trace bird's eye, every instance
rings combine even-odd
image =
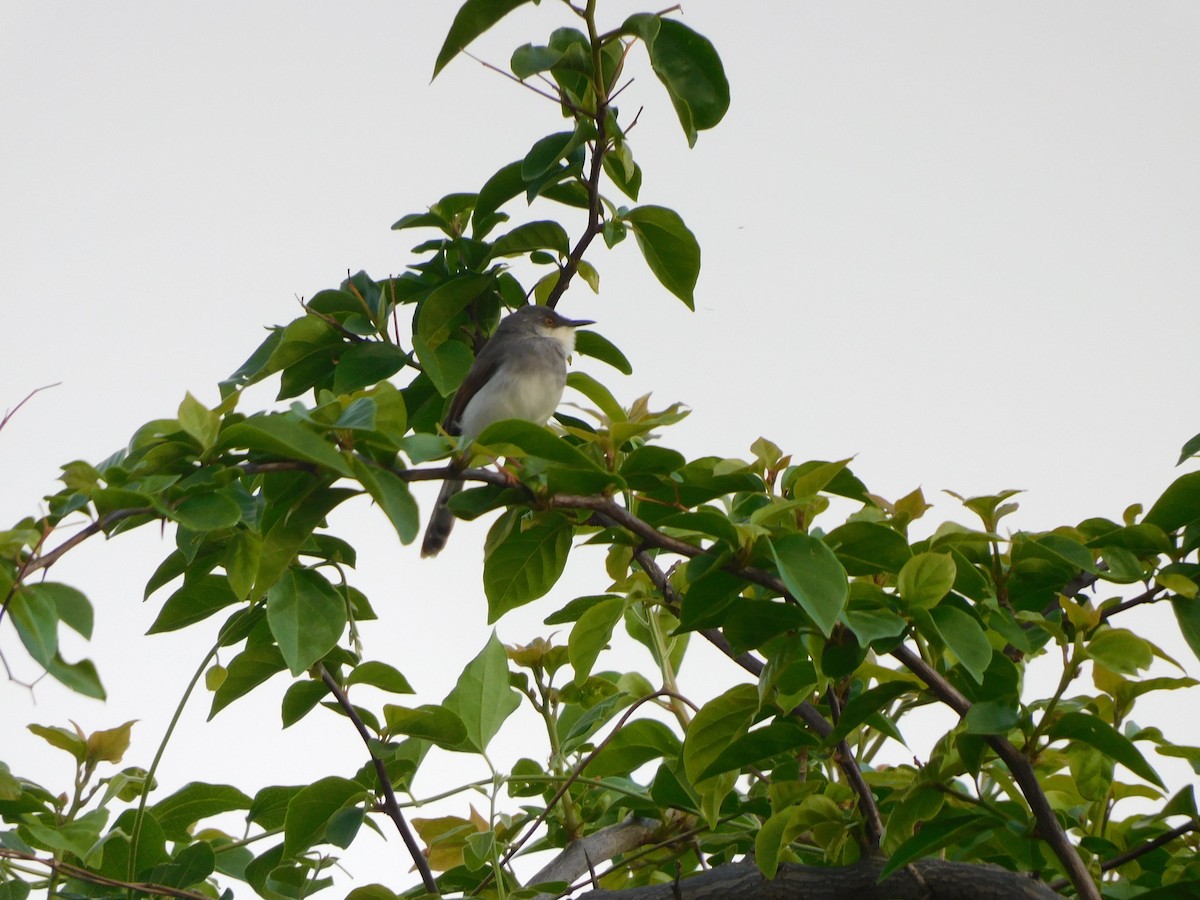
[[[548,316],[544,318],[544,324],[548,327],[554,327],[554,319]]]

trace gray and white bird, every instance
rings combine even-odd
[[[531,305],[520,308],[504,318],[478,355],[454,398],[442,425],[449,434],[460,436],[459,446],[464,452],[452,460],[451,468],[458,472],[469,463],[469,445],[489,425],[504,419],[523,419],[543,426],[554,413],[561,399],[565,385],[568,356],[574,349],[576,328],[594,323],[590,320],[570,320],[546,306]],[[450,499],[463,488],[464,481],[450,477],[444,481],[425,532],[421,553],[422,557],[434,556],[443,549],[456,519],[448,506]]]

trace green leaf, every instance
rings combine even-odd
[[[889,681],[876,686],[851,699],[844,707],[835,727],[824,739],[825,746],[832,746],[854,731],[896,699],[906,694],[919,693],[916,685],[905,681]]]
[[[786,632],[801,629],[809,623],[808,617],[798,606],[776,600],[762,600],[738,598],[733,613],[724,617],[723,629],[726,637],[735,653],[740,653],[763,646],[773,638]]]
[[[984,673],[991,661],[992,649],[983,627],[973,615],[947,602],[928,611],[942,639],[977,683],[983,684]]]
[[[622,31],[639,35],[646,43],[653,69],[668,91],[690,146],[694,145],[698,131],[712,128],[722,119],[730,104],[729,85],[720,58],[709,40],[678,21],[651,14],[637,14],[625,21]]]
[[[683,758],[685,773],[694,786],[709,768],[727,748],[746,733],[758,707],[757,687],[748,683],[735,686],[702,706],[689,727],[684,741]]]
[[[406,483],[391,471],[383,468],[371,466],[357,456],[353,462],[355,473],[361,483],[392,524],[403,545],[411,544],[420,531],[420,514],[416,503]]]
[[[831,549],[820,540],[804,534],[794,534],[772,539],[770,545],[781,579],[791,594],[827,638],[831,635],[833,627],[846,604],[848,596],[848,584],[846,572]]]
[[[456,713],[441,706],[426,705],[413,709],[385,703],[383,709],[389,734],[401,734],[432,742],[445,749],[456,750],[462,749],[467,737],[466,727]]]
[[[621,219],[634,231],[638,244],[651,271],[664,287],[694,310],[694,290],[699,274],[701,262],[700,247],[695,237],[675,211],[660,206],[641,206],[628,211]]]
[[[322,840],[331,818],[340,810],[365,798],[366,792],[360,783],[342,777],[330,776],[321,779],[303,789],[289,801],[284,822],[284,838],[283,853],[285,857],[295,856]]]
[[[1016,726],[1019,720],[1019,711],[1008,703],[1000,701],[980,701],[972,704],[963,720],[967,733],[983,735],[994,734],[1005,734]]]
[[[1200,660],[1200,601],[1177,596],[1170,597],[1170,602],[1182,635],[1195,656]]]
[[[228,577],[210,574],[187,581],[168,598],[147,633],[154,634],[174,631],[203,620],[224,608],[238,603],[239,599],[230,586]]]
[[[1181,476],[1167,488],[1146,514],[1142,523],[1154,525],[1169,533],[1200,519],[1200,472],[1193,472]]]
[[[317,571],[310,569],[292,568],[268,591],[266,609],[268,623],[293,676],[299,675],[333,649],[345,629],[348,619],[345,600],[331,584]]]
[[[700,780],[726,771],[737,770],[763,762],[782,754],[791,754],[802,748],[816,747],[820,742],[806,727],[791,719],[778,718],[763,727],[750,731],[732,742],[700,773]]]
[[[896,848],[879,874],[880,881],[915,860],[932,855],[943,849],[957,844],[961,845],[966,843],[965,839],[985,829],[998,827],[996,820],[986,816],[969,814],[953,816],[937,821],[924,823],[919,832]]]
[[[219,493],[200,493],[186,498],[176,507],[168,512],[171,519],[196,532],[207,532],[234,527],[241,519],[242,513],[240,505],[229,496]]]
[[[237,599],[244,601],[248,598],[256,577],[262,556],[263,542],[262,536],[256,532],[239,529],[227,543],[222,564],[227,574],[228,584]]]
[[[522,419],[506,419],[491,424],[475,439],[478,444],[488,446],[506,444],[514,446],[526,454],[576,468],[597,470],[597,466],[570,443],[544,427]]]
[[[453,324],[459,315],[467,306],[492,288],[494,280],[491,274],[467,274],[456,277],[441,284],[428,295],[421,304],[417,320],[416,333],[428,349],[436,349],[449,339]]]
[[[633,771],[651,760],[677,757],[682,746],[677,736],[663,723],[648,719],[638,719],[627,724],[612,736],[586,767],[585,774],[591,778],[602,778],[616,776],[630,776]]]
[[[877,523],[865,521],[855,521],[835,528],[825,536],[825,540],[851,576],[898,572],[913,555],[905,538],[893,529]]]
[[[782,850],[810,827],[807,822],[801,819],[801,810],[797,807],[788,807],[770,816],[764,823],[755,838],[755,863],[768,879],[773,879],[777,872]]]
[[[94,622],[94,611],[91,603],[83,593],[75,588],[65,584],[50,582],[39,582],[22,585],[21,591],[39,596],[41,600],[49,599],[53,604],[59,620],[86,639],[91,639]]]
[[[521,164],[521,176],[524,183],[532,182],[549,172],[558,162],[566,157],[580,142],[580,133],[576,130],[555,133],[542,138],[535,142]],[[562,238],[565,246],[567,242],[565,231],[562,231]],[[552,246],[544,244],[540,246]]]
[[[77,731],[71,731],[60,726],[46,726],[35,724],[31,724],[26,726],[31,733],[40,737],[52,746],[65,751],[72,755],[81,765],[86,759],[87,751],[86,738]]]
[[[131,730],[136,720],[129,720],[122,725],[111,729],[105,729],[92,732],[87,739],[87,758],[93,764],[100,762],[120,763],[131,742]]]
[[[271,677],[287,668],[279,648],[273,644],[247,647],[228,664],[226,677],[214,693],[208,717],[209,721],[222,709]]]
[[[1082,544],[1063,535],[1052,533],[1047,533],[1035,539],[1036,543],[1076,568],[1093,574],[1099,571],[1090,551]]]
[[[908,606],[926,609],[933,607],[950,591],[954,583],[957,569],[953,559],[949,554],[926,552],[914,556],[901,568],[897,581],[897,588],[901,597]]]
[[[194,397],[187,392],[177,412],[180,427],[199,444],[202,450],[207,450],[215,444],[220,425],[220,416],[215,412],[209,410]]]
[[[855,635],[862,646],[866,646],[872,642],[896,637],[903,633],[908,624],[906,620],[887,609],[861,609],[847,608],[841,618]]]
[[[519,79],[523,80],[536,73],[548,70],[561,60],[564,54],[562,50],[546,46],[537,46],[527,43],[517,48],[513,53],[510,60],[510,67],[514,75]]]
[[[746,581],[739,576],[729,573],[714,565],[698,576],[691,575],[696,571],[694,562],[688,575],[695,578],[689,584],[681,602],[679,632],[723,625],[728,611],[738,600],[738,594],[746,585]]]
[[[287,728],[299,721],[313,709],[322,700],[329,694],[329,688],[323,681],[315,680],[298,680],[290,685],[285,692],[281,705],[281,723],[283,727]]]
[[[188,845],[181,850],[168,862],[157,865],[147,871],[145,877],[147,882],[167,887],[184,888],[204,882],[216,867],[216,856],[212,844],[202,840]]]
[[[346,681],[347,685],[362,683],[371,685],[385,691],[402,694],[410,694],[415,692],[402,673],[392,666],[386,663],[375,661],[362,662],[352,670]]]
[[[57,652],[46,668],[47,672],[58,681],[72,690],[85,696],[103,700],[106,696],[94,665],[90,660],[83,660],[73,663],[66,663]]]
[[[493,630],[486,645],[462,672],[455,687],[445,699],[443,706],[458,716],[465,726],[467,741],[474,752],[483,752],[508,716],[520,706],[520,696],[509,684],[508,663],[506,651]]]
[[[220,446],[227,448],[244,448],[290,459],[310,462],[347,477],[352,475],[350,467],[343,455],[331,444],[304,425],[289,413],[257,415],[229,427],[222,432]]]
[[[226,785],[191,782],[148,808],[154,815],[168,840],[177,841],[189,841],[191,826],[208,817],[235,810],[249,810],[252,799],[234,786]]]
[[[337,360],[333,381],[334,394],[348,394],[378,383],[400,371],[408,361],[407,355],[397,346],[389,342],[375,340],[352,345],[343,349]],[[336,427],[350,427],[339,422]]]
[[[1164,786],[1158,775],[1131,741],[1107,723],[1094,716],[1081,712],[1067,712],[1051,725],[1047,732],[1048,736],[1054,739],[1084,742],[1098,749],[1136,774],[1160,787]]]
[[[1200,434],[1197,434],[1184,444],[1181,450],[1181,455],[1176,465],[1180,465],[1188,459],[1200,454]]]
[[[554,250],[563,258],[570,254],[569,238],[564,228],[558,222],[542,220],[520,225],[497,239],[492,245],[489,258],[508,257],[543,249]]]
[[[468,346],[457,340],[448,340],[436,347],[431,347],[419,336],[414,336],[413,341],[414,349],[424,369],[425,374],[442,397],[449,396],[459,387],[473,363],[474,358]]]
[[[575,685],[582,685],[590,674],[596,660],[611,638],[615,626],[622,618],[625,605],[624,598],[614,597],[589,606],[574,624],[568,640],[568,657],[573,668]]]
[[[575,349],[579,354],[597,359],[606,363],[626,375],[632,374],[633,368],[626,356],[613,344],[598,333],[584,330],[576,332],[576,340]]]
[[[1153,647],[1149,642],[1126,629],[1106,627],[1098,631],[1086,644],[1086,650],[1089,657],[1112,671],[1127,675],[1137,675],[1140,671],[1149,667],[1153,660]]]
[[[486,542],[483,577],[489,612],[488,622],[492,623],[505,613],[544,595],[551,589],[561,575],[571,548],[573,530],[569,521],[559,514],[545,514],[523,527],[521,511],[511,511],[499,518],[490,531]]]
[[[255,599],[270,589],[293,563],[302,546],[309,542],[314,530],[338,504],[350,497],[359,495],[357,491],[347,489],[318,487],[303,497],[289,513],[274,523],[266,534],[251,594]]]
[[[436,59],[433,75],[434,79],[448,62],[464,49],[476,38],[488,30],[505,16],[529,0],[467,0],[458,11]]]
[[[625,422],[627,417],[622,407],[604,385],[584,372],[575,371],[568,374],[567,379],[567,386],[578,391],[594,403],[609,420],[615,422]]]
[[[58,646],[57,627],[59,619],[56,605],[52,597],[33,586],[20,585],[12,595],[8,607],[8,612],[22,642],[32,658],[44,666],[48,666],[56,655]]]

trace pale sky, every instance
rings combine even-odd
[[[683,21],[714,40],[732,84],[728,117],[690,152],[658,82],[639,64],[622,111],[645,107],[629,140],[646,174],[641,201],[674,207],[699,237],[704,256],[694,315],[657,285],[632,242],[588,256],[602,274],[600,297],[576,284],[560,308],[591,320],[632,359],[632,377],[583,361],[624,402],[652,390],[657,403],[687,402],[693,415],[661,438],[690,455],[740,456],[762,434],[802,460],[856,457],[852,467],[872,491],[893,500],[920,485],[937,504],[927,521],[968,520],[942,489],[973,494],[1025,488],[1010,528],[1043,529],[1152,502],[1177,475],[1178,448],[1200,428],[1193,372],[1200,326],[1200,6],[1190,2],[815,3],[688,1]],[[422,234],[389,231],[390,223],[452,192],[473,190],[562,122],[552,105],[462,56],[430,85],[433,60],[457,3],[76,3],[11,0],[0,7],[0,287],[4,325],[0,409],[51,382],[0,432],[0,528],[38,511],[63,462],[107,457],[145,420],[173,415],[186,390],[206,402],[263,337],[262,327],[294,319],[298,301],[362,268],[379,278],[402,271]],[[96,659],[110,695],[107,705],[72,696],[46,681],[30,692],[0,681],[4,761],[49,786],[68,784],[68,767],[20,725],[76,720],[88,731],[139,718],[127,764],[147,765],[175,701],[210,639],[192,634],[141,638],[165,593],[142,605],[142,586],[170,545],[146,529],[69,555],[50,575],[84,589],[98,606],[96,640],[69,650]],[[357,583],[382,615],[365,633],[369,655],[396,664],[420,691],[413,703],[438,702],[488,635],[478,575],[484,526],[458,527],[447,553],[431,561],[400,545],[378,511],[357,502],[332,523],[362,543]],[[275,734],[282,678],[204,724],[208,697],[194,697],[159,775],[164,794],[193,778],[255,787],[352,772],[363,759],[356,735],[322,715]],[[548,632],[541,619],[573,597],[607,587],[595,558],[581,552],[551,595],[499,623],[500,638],[514,644]],[[503,67],[512,49],[565,23],[557,2],[521,10],[471,50]],[[400,844],[364,838],[345,863],[356,879],[411,885]],[[1200,666],[1156,609],[1135,621],[1195,675]],[[682,670],[703,700],[742,676],[717,662]],[[498,761],[543,751],[504,734]],[[0,646],[22,675],[32,674],[6,626]],[[609,25],[642,8],[616,0],[599,4]],[[237,746],[250,727],[261,737],[251,749]],[[633,650],[612,666],[648,663]]]

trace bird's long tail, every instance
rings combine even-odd
[[[448,505],[452,497],[464,488],[463,480],[449,478],[444,481],[428,523],[424,536],[421,552],[422,557],[435,556],[444,548],[455,522],[455,517]]]

